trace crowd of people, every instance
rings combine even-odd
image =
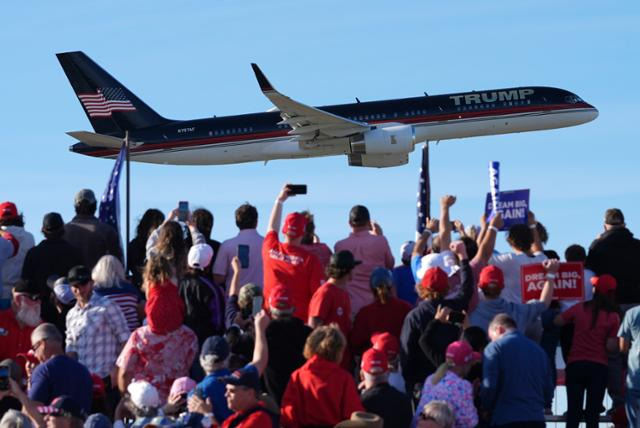
[[[612,397],[612,413],[624,409],[629,427],[640,427],[640,272],[640,242],[632,236],[619,209],[606,210],[603,229],[587,250],[576,243],[565,250],[564,260],[584,264],[584,300],[557,300],[553,290],[559,278],[560,255],[545,247],[547,231],[530,210],[525,224],[512,225],[505,233],[511,251],[499,254],[494,247],[504,221],[499,213],[482,219],[480,226],[467,228],[450,214],[457,199],[449,194],[441,198],[438,218],[427,218],[424,232],[414,241],[404,242],[397,266],[380,224],[372,222],[368,208],[356,204],[347,215],[351,233],[331,248],[317,237],[311,212],[282,213],[291,192],[286,184],[277,195],[263,235],[258,230],[258,210],[247,202],[234,211],[238,234],[220,243],[212,238],[214,215],[203,207],[185,215],[177,209],[165,215],[155,208],[145,211],[124,256],[116,229],[95,217],[97,202],[92,190],[82,189],[74,198],[76,216],[67,223],[55,212],[44,215],[41,231],[44,238],[37,246],[14,202],[0,203],[0,270],[2,286],[0,321],[0,427],[92,428],[173,426],[178,427],[384,427],[389,428],[542,427],[551,411],[557,379],[556,352],[560,346],[566,366],[567,426],[577,428],[581,420],[590,428],[598,426],[606,391]],[[538,264],[545,274],[539,297],[524,302],[521,284],[521,266]]]

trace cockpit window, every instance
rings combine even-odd
[[[569,95],[565,97],[565,102],[572,104],[573,104],[584,101],[582,99],[575,95]]]

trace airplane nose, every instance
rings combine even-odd
[[[596,119],[599,115],[599,113],[598,109],[593,106],[590,106],[590,108],[588,111],[588,121],[592,121]]]

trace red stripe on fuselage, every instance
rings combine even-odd
[[[542,112],[556,110],[583,108],[593,108],[588,103],[577,103],[575,104],[562,104],[543,106],[519,106],[472,111],[462,111],[453,113],[418,115],[408,118],[397,118],[366,122],[372,125],[393,122],[405,124],[436,122],[492,116],[531,112]],[[238,141],[284,137],[288,135],[289,129],[219,137],[196,138],[189,140],[176,140],[164,143],[152,143],[143,145],[137,148],[132,148],[130,153],[137,153],[154,150],[215,144]],[[81,154],[97,157],[113,156],[118,154],[119,150],[98,150],[89,152],[81,152]]]

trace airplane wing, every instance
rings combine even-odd
[[[81,142],[93,147],[103,147],[116,149],[120,149],[123,143],[123,139],[111,136],[85,131],[72,131],[66,133]],[[130,141],[130,147],[135,147],[140,145],[142,143],[138,143]]]
[[[252,63],[251,65],[258,81],[260,87],[265,96],[279,109],[283,120],[278,124],[286,124],[292,127],[288,135],[297,136],[299,140],[312,140],[322,138],[344,137],[364,132],[370,130],[371,126],[364,122],[354,121],[298,102],[278,92],[271,84],[256,64]]]

